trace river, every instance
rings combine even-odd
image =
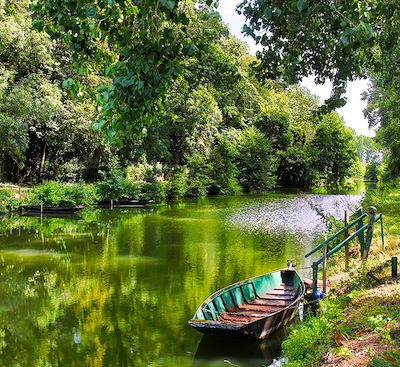
[[[299,269],[308,265],[304,259],[304,253],[311,248],[313,240],[324,231],[323,217],[328,213],[342,218],[344,209],[354,209],[362,197],[355,195],[263,194],[195,199],[144,210],[92,210],[75,217],[61,218],[49,218],[21,217],[14,220],[9,228],[0,234],[0,366],[131,366],[140,367],[173,366],[222,366],[232,364],[255,367],[266,365],[279,356],[284,329],[265,341],[209,336],[203,336],[188,326],[187,321],[205,298],[219,288],[242,279],[272,271],[285,266],[287,259],[296,259]]]

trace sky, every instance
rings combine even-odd
[[[336,111],[343,116],[346,125],[355,130],[357,134],[361,135],[374,136],[376,132],[368,129],[368,124],[363,115],[363,110],[366,106],[366,102],[361,100],[361,93],[367,90],[368,84],[368,80],[358,80],[353,82],[349,82],[345,96],[347,99],[347,104]],[[244,17],[236,13],[235,8],[239,1],[235,0],[219,0],[219,5],[218,10],[224,22],[229,26],[231,34],[244,41],[248,44],[250,52],[254,55],[260,48],[255,43],[251,37],[245,36],[240,32],[244,23]],[[321,103],[330,96],[331,89],[331,84],[327,82],[323,85],[316,85],[313,81],[312,77],[303,78],[301,85],[307,88],[319,97]]]

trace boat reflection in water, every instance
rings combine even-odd
[[[287,335],[287,329],[283,328],[270,335],[267,339],[261,340],[243,336],[227,335],[217,335],[205,334],[200,341],[193,363],[193,367],[235,366],[246,367],[268,366],[280,357],[281,353],[281,344]]]

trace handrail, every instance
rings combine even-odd
[[[328,257],[334,254],[349,242],[359,235],[359,233],[363,232],[364,231],[368,228],[368,223],[367,223],[355,232],[350,236],[348,237],[339,244],[327,252],[326,256]],[[375,215],[374,222],[378,222],[381,218],[381,214],[377,214],[379,215]],[[320,264],[324,261],[322,256],[320,259],[314,262],[315,263]]]
[[[319,259],[314,261],[312,265],[313,273],[312,289],[314,294],[317,289],[318,267],[323,262],[323,276],[326,281],[326,259],[337,252],[351,241],[358,236],[360,239],[362,259],[366,259],[367,258],[372,238],[373,227],[373,223],[381,221],[381,225],[382,247],[384,252],[383,214],[376,214],[376,208],[370,207],[368,214],[364,213],[352,222],[337,232],[332,236],[319,245],[305,256],[307,257],[314,253],[319,249],[324,248],[324,255]],[[342,241],[332,249],[328,250],[327,245],[329,242],[338,237],[338,235],[350,227],[354,226],[357,224],[356,231]],[[362,219],[369,214],[369,220],[367,224],[363,225]],[[365,243],[360,237],[364,238],[364,233],[367,229],[367,238]],[[361,209],[357,212],[361,214]],[[324,284],[324,293],[325,291],[325,282]]]
[[[358,234],[366,230],[368,226],[368,224],[365,224],[365,225],[348,237],[343,241],[339,244],[327,252],[326,256],[328,257],[334,254],[349,242],[359,235]],[[322,263],[323,261],[323,257],[320,258],[313,263],[319,264],[318,265]]]
[[[348,229],[358,224],[358,222],[368,215],[366,214],[368,213],[363,213],[363,214],[352,222],[347,225],[337,232],[332,236],[327,239],[317,246],[312,250],[305,255],[305,257],[308,257],[317,251],[323,248],[326,244],[330,242],[336,238],[347,229]]]

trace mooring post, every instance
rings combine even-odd
[[[359,219],[356,225],[356,230],[359,230],[362,226],[363,228],[363,219],[360,217],[363,215],[362,208],[360,208],[356,211],[357,217]],[[364,234],[365,233],[361,232],[360,233],[358,236],[360,244],[360,251],[361,257],[365,246],[365,241]]]
[[[313,274],[312,283],[312,287],[313,295],[315,295],[315,293],[317,290],[318,272],[318,264],[317,262],[313,262],[312,266]]]
[[[345,248],[345,271],[348,271],[349,269],[349,245],[350,244],[346,243]],[[345,210],[345,213],[344,222],[345,228],[348,224],[348,221],[347,210]],[[349,237],[349,233],[347,228],[346,228],[344,234],[345,239],[347,239]]]
[[[323,260],[322,264],[323,272],[323,293],[326,294],[327,282],[327,244],[324,245],[323,254]]]
[[[362,254],[362,261],[363,261],[367,260],[369,252],[373,234],[374,225],[375,219],[375,215],[377,210],[376,208],[371,206],[369,210],[368,216],[369,214],[368,223],[365,244]]]
[[[392,279],[397,279],[398,275],[398,258],[396,257],[392,257],[391,260],[391,267]]]

